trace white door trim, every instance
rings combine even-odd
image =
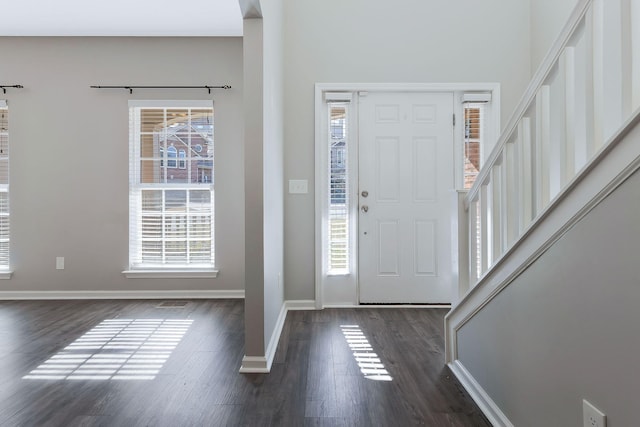
[[[327,277],[324,273],[323,264],[323,234],[322,230],[323,212],[327,195],[324,183],[327,179],[326,132],[323,128],[323,116],[326,106],[323,95],[326,92],[349,92],[353,93],[362,92],[468,92],[475,91],[492,93],[492,99],[495,135],[499,135],[500,105],[500,83],[316,83],[315,88],[315,226],[315,299],[316,309],[322,309],[325,305],[324,294],[323,290],[327,283]],[[353,288],[353,300],[342,302],[346,304],[358,304],[357,281],[356,274],[352,274],[348,282]],[[456,158],[462,158],[459,149],[455,149]],[[456,141],[456,147],[462,147],[462,141]],[[462,136],[462,132],[456,131],[455,138]],[[463,117],[458,110],[456,112],[457,117]],[[338,302],[333,301],[329,304],[334,305]],[[352,255],[357,259],[357,253]],[[461,125],[456,127],[461,130]]]

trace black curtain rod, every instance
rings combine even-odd
[[[6,89],[9,88],[16,88],[20,89],[24,87],[21,85],[0,85],[0,88],[2,88],[4,94],[6,94]]]
[[[231,85],[213,86],[206,85],[202,86],[128,86],[104,86],[92,85],[91,88],[100,89],[122,89],[129,90],[129,93],[132,94],[134,89],[207,89],[210,95],[212,89],[231,89]]]

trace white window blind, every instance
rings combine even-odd
[[[212,268],[214,264],[214,174],[213,105],[211,101],[194,101],[179,103],[172,101],[130,101],[130,269],[157,269]]]
[[[329,147],[329,170],[328,195],[329,199],[328,230],[328,274],[345,274],[349,272],[350,258],[349,230],[350,226],[349,215],[349,206],[348,133],[347,103],[329,103],[329,110],[330,124],[328,149]]]
[[[479,173],[481,167],[483,146],[486,142],[485,131],[486,119],[486,106],[491,100],[491,95],[486,93],[472,93],[463,95],[464,120],[464,189],[471,189]],[[477,222],[475,227],[476,233],[475,239],[476,243],[475,253],[477,270],[475,273],[477,277],[480,277],[482,270],[481,255],[482,239],[480,210],[482,205],[478,202],[476,217]]]
[[[9,251],[10,237],[9,185],[9,112],[6,101],[0,99],[0,270],[9,270],[10,255]]]
[[[484,103],[464,103],[464,189],[470,189],[473,185],[481,167],[481,152],[483,140],[485,114],[484,113]]]

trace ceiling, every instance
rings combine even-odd
[[[242,36],[242,17],[238,0],[97,0],[0,0],[0,36]]]

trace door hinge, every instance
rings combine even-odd
[[[453,119],[452,124],[453,122],[453,127],[455,127],[456,123],[456,116],[454,112],[453,117]]]

